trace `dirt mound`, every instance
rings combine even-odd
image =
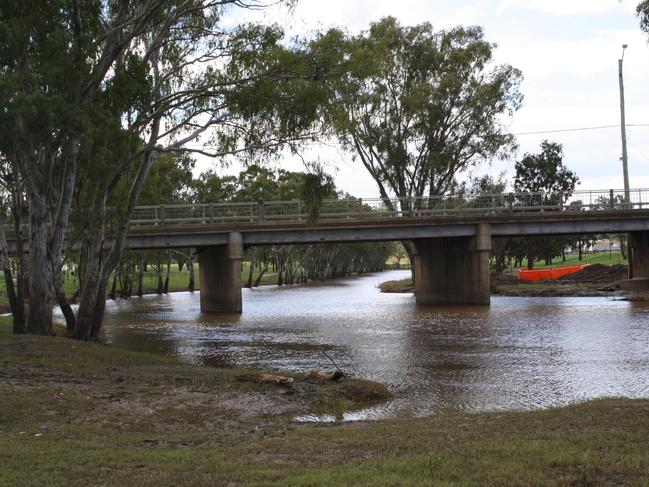
[[[508,274],[502,273],[498,274],[492,272],[491,277],[491,282],[492,286],[505,285],[514,285],[522,283],[516,276]]]
[[[618,264],[619,265],[607,266],[600,264],[593,264],[576,273],[563,277],[559,280],[562,282],[610,282],[622,280],[627,278],[628,272],[627,266]]]

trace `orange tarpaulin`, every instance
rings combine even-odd
[[[556,268],[550,268],[534,270],[530,270],[518,269],[518,279],[536,282],[543,280],[550,280],[557,279],[563,276],[576,273],[582,270],[591,264],[582,264],[584,265],[579,265]]]

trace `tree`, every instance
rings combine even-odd
[[[26,212],[22,179],[15,164],[0,156],[0,226],[4,227],[0,229],[0,259],[2,263],[7,295],[12,315],[13,332],[19,334],[24,333],[26,324],[25,309],[25,299],[28,292],[28,280],[26,274],[26,266],[25,243],[22,233],[21,228]],[[16,278],[16,285],[14,286],[14,274],[10,265],[10,259],[4,225],[10,221],[15,238],[17,267]],[[3,218],[6,214],[11,215],[8,219]]]
[[[192,171],[196,163],[189,153],[170,153],[160,156],[148,175],[138,200],[138,204],[143,205],[181,204],[190,202],[193,188],[193,176]]]
[[[389,17],[371,25],[369,30],[357,36],[346,36],[335,30],[330,31],[312,44],[314,53],[331,51],[333,45],[347,71],[332,81],[332,95],[327,111],[327,120],[332,131],[347,149],[356,154],[375,181],[383,199],[392,194],[402,198],[432,196],[445,193],[453,184],[458,173],[480,162],[508,155],[514,147],[514,139],[501,125],[503,115],[510,115],[520,107],[522,97],[519,91],[521,76],[519,71],[507,65],[492,66],[493,45],[485,41],[482,30],[476,27],[459,27],[446,31],[435,32],[430,24],[426,23],[411,27],[403,27],[393,18]]]
[[[319,217],[323,200],[329,198],[334,198],[336,195],[336,188],[332,177],[324,172],[321,166],[313,163],[311,172],[304,174],[302,178],[302,186],[300,192],[300,196],[306,207],[308,218],[308,222],[312,224],[316,223]]]
[[[526,153],[521,161],[516,162],[514,188],[516,192],[529,193],[539,193],[536,197],[541,205],[556,205],[565,203],[571,195],[578,181],[576,174],[563,165],[563,148],[561,144],[544,140],[541,144],[541,152],[537,154]],[[526,239],[527,245],[527,263],[528,269],[533,269],[534,258],[541,258],[548,262],[555,256],[561,254],[566,244],[565,238],[552,239],[547,237],[533,238],[529,237]]]
[[[638,4],[637,9],[637,15],[639,15],[641,28],[644,32],[649,33],[649,0],[644,0]]]
[[[569,198],[579,180],[576,174],[563,165],[563,148],[561,144],[544,140],[541,144],[541,152],[537,154],[526,153],[521,161],[516,162],[515,167],[516,171],[514,185],[515,191],[533,193],[542,192],[546,193],[546,198],[553,198],[556,194],[563,192],[565,201]]]
[[[308,97],[293,95],[311,87],[301,81],[303,73],[291,73],[291,51],[279,44],[283,33],[275,26],[223,27],[221,19],[231,8],[260,8],[275,2],[263,0],[118,0],[30,0],[0,3],[0,129],[13,135],[0,140],[0,154],[16,165],[24,181],[29,207],[30,304],[27,331],[46,335],[52,332],[53,289],[61,270],[64,241],[74,202],[84,257],[80,303],[74,328],[76,337],[83,339],[96,336],[101,325],[108,279],[120,260],[131,216],[151,168],[164,153],[186,150],[185,145],[202,137],[211,150],[198,147],[193,149],[216,157],[249,151],[276,151],[311,124]],[[114,245],[106,252],[104,242],[110,238]]]
[[[198,204],[221,203],[227,202],[232,200],[236,193],[237,178],[234,176],[219,176],[213,171],[207,171],[199,175],[198,179],[194,179],[191,184],[191,198],[193,202]]]
[[[453,187],[459,173],[481,162],[506,157],[515,147],[514,138],[503,126],[504,119],[520,107],[522,99],[519,89],[522,77],[519,71],[508,65],[493,65],[493,45],[485,41],[483,31],[478,27],[458,27],[437,33],[429,23],[408,27],[401,26],[395,18],[389,17],[370,25],[370,29],[354,37],[337,30],[330,30],[311,43],[310,48],[317,65],[328,66],[332,78],[330,98],[325,114],[327,125],[344,147],[358,158],[374,180],[389,209],[395,209],[388,197],[395,196],[405,202],[410,198],[426,198],[443,194]],[[433,205],[429,199],[415,204]],[[412,247],[405,243],[412,260]],[[342,73],[337,73],[341,66],[345,68]]]
[[[238,177],[235,201],[246,202],[267,201],[272,199],[277,186],[276,174],[270,169],[259,164],[251,164],[245,170],[240,172]]]

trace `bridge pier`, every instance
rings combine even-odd
[[[490,277],[489,260],[491,248],[491,229],[489,223],[476,224],[476,235],[472,237],[447,237],[415,240],[415,292],[417,304],[429,305],[446,304],[467,304],[490,305]]]
[[[242,235],[236,231],[228,235],[228,244],[206,247],[202,249],[198,255],[200,278],[200,298],[201,312],[208,313],[242,313],[241,276],[241,264],[243,256],[243,242]]]
[[[629,291],[631,300],[636,300],[649,301],[649,231],[641,231],[639,232],[631,232],[629,235],[630,259],[630,269],[632,269],[629,280],[623,283],[623,287]]]

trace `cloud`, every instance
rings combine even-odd
[[[531,10],[559,16],[588,14],[591,15],[604,15],[614,12],[635,12],[635,2],[627,0],[622,2],[617,2],[614,0],[502,0],[498,10],[501,12],[506,12],[511,9]]]
[[[649,123],[649,53],[646,36],[641,33],[634,12],[638,0],[469,0],[373,0],[300,0],[292,13],[279,9],[253,14],[259,19],[284,25],[289,35],[303,35],[332,26],[341,27],[351,32],[367,29],[370,23],[388,15],[396,16],[404,26],[429,21],[437,30],[460,24],[484,25],[487,39],[498,44],[496,59],[498,63],[509,63],[523,71],[525,104],[515,116],[511,128],[513,133],[615,124],[619,123],[617,63],[623,42],[630,45],[625,58],[625,77],[627,93],[627,122],[632,123]],[[582,188],[619,187],[621,182],[619,129],[519,137],[521,153],[538,151],[540,141],[545,137],[565,144],[566,163],[582,178]],[[358,165],[351,162],[351,156],[316,148],[307,157],[317,157],[340,168],[335,178],[339,186],[359,196],[373,196],[373,183]],[[649,185],[649,127],[630,130],[634,145],[629,147],[632,186]],[[483,169],[487,171],[513,170],[513,160]]]

